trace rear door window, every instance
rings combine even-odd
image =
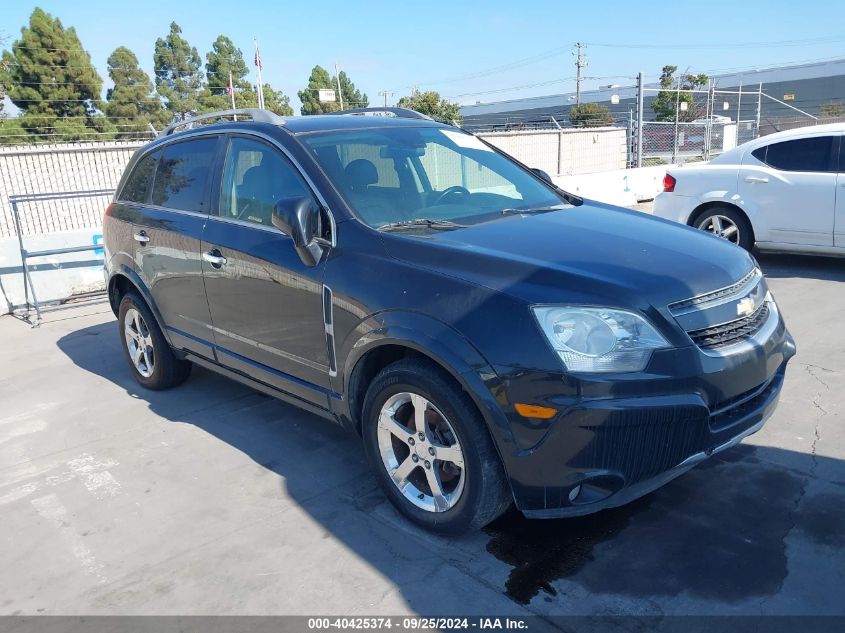
[[[146,155],[137,162],[134,169],[122,190],[118,201],[142,204],[146,202],[153,175],[158,152],[153,152]]]
[[[833,160],[834,136],[819,136],[807,138],[784,141],[758,148],[752,152],[753,156],[773,168],[783,171],[806,172],[833,172]]]
[[[203,213],[208,210],[207,187],[214,162],[218,137],[204,137],[175,143],[165,147],[158,162],[151,200],[152,204],[166,208]]]

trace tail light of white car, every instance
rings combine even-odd
[[[673,192],[675,188],[676,182],[676,178],[670,174],[666,173],[663,180],[663,188],[664,192]]]

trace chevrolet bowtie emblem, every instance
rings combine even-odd
[[[744,298],[737,303],[736,309],[739,316],[746,316],[750,315],[754,312],[755,308],[755,302],[753,297],[749,296]]]

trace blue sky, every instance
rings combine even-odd
[[[752,68],[845,56],[845,36],[840,25],[841,2],[811,0],[795,1],[621,2],[610,0],[591,2],[488,0],[484,2],[385,2],[379,1],[245,2],[210,0],[144,0],[140,2],[56,0],[34,3],[18,0],[4,5],[0,33],[14,40],[36,5],[61,19],[65,26],[74,26],[107,85],[106,60],[112,49],[124,44],[135,52],[145,69],[151,73],[154,41],[167,33],[171,20],[181,25],[184,37],[204,56],[219,33],[229,36],[244,52],[251,66],[253,36],[258,39],[264,64],[264,79],[289,94],[296,109],[300,105],[295,93],[304,86],[315,63],[331,69],[336,62],[370,98],[371,103],[381,103],[380,90],[393,91],[392,102],[415,86],[435,90],[464,104],[574,91],[574,59],[571,50],[576,41],[587,43],[587,61],[585,88],[608,84],[630,84],[640,69],[653,81],[666,62],[701,72]]]

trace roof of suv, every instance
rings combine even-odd
[[[213,131],[222,127],[262,128],[279,127],[295,135],[322,131],[402,127],[451,127],[447,124],[440,123],[423,114],[403,108],[362,108],[332,114],[284,117],[265,110],[248,109],[211,112],[173,123],[160,133],[153,143],[158,144],[168,139],[177,138],[198,129],[207,129]],[[221,120],[223,117],[235,116],[234,120]],[[379,116],[372,116],[378,113],[386,113]],[[203,121],[207,122],[197,127]]]
[[[391,116],[353,115],[317,115],[315,116],[306,116],[286,117],[283,127],[294,134],[299,134],[320,131],[388,127],[448,127],[448,125],[431,120],[419,119],[413,119]]]

